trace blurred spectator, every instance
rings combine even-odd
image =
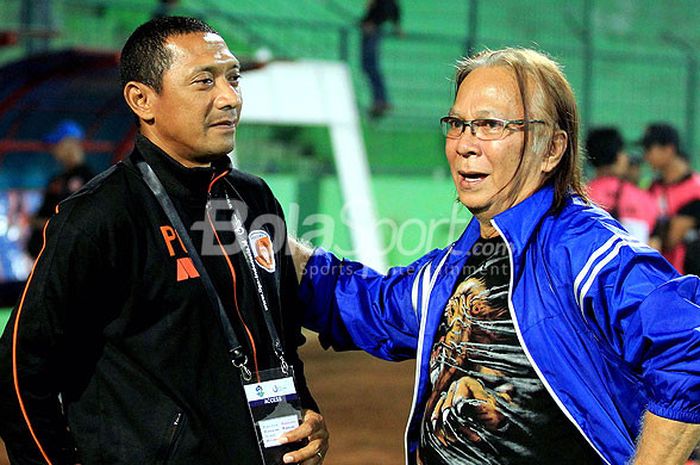
[[[686,156],[681,150],[680,138],[676,129],[667,123],[655,123],[648,126],[641,141],[644,148],[644,158],[659,175],[650,187],[650,191],[656,200],[660,210],[660,216],[655,229],[652,244],[660,250],[663,254],[681,273],[685,273],[685,261],[688,243],[693,241],[694,231],[697,227],[697,212],[700,207],[700,175],[692,171]]]
[[[362,37],[361,47],[362,67],[367,76],[371,87],[373,102],[369,112],[371,117],[381,117],[391,108],[385,86],[384,79],[379,63],[379,52],[382,35],[381,26],[388,21],[393,22],[395,34],[401,35],[400,20],[400,8],[397,0],[369,0],[365,13],[361,21]]]
[[[93,177],[93,173],[85,163],[85,155],[82,145],[84,134],[82,127],[73,120],[63,120],[49,133],[43,139],[46,143],[51,144],[51,151],[56,160],[62,165],[63,171],[59,174],[51,178],[45,190],[42,203],[31,223],[32,230],[27,245],[27,252],[33,257],[37,256],[41,248],[43,241],[42,237],[44,224],[54,213],[57,205],[63,200],[82,187],[87,181]]]
[[[669,245],[673,246],[680,243],[684,244],[686,249],[683,264],[683,273],[690,274],[700,275],[700,200],[695,200],[682,207],[675,216],[670,219],[668,231],[668,241]]]
[[[596,170],[595,178],[589,183],[588,188],[591,199],[620,221],[631,234],[644,242],[648,242],[651,233],[655,225],[658,214],[658,210],[652,196],[627,180],[625,176],[630,166],[629,157],[624,149],[624,143],[618,129],[610,127],[591,129],[586,140],[586,148],[589,160]]]
[[[629,157],[629,164],[627,170],[623,175],[624,179],[638,187],[640,186],[642,174],[642,159],[639,157]]]

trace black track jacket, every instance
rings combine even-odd
[[[208,168],[184,168],[140,135],[134,152],[128,159],[110,168],[60,205],[57,213],[47,224],[45,244],[19,303],[14,310],[0,342],[0,431],[13,464],[83,464],[254,465],[260,461],[254,432],[237,369],[231,365],[219,318],[207,297],[203,284],[159,204],[134,165],[140,155],[152,166],[184,221],[229,315],[230,320],[253,365],[253,345],[260,370],[277,365],[250,272],[241,253],[230,253],[236,283],[223,254],[209,255],[201,240],[214,236],[203,212],[209,189],[214,200],[221,199],[225,190],[231,198],[243,200],[249,211],[240,213],[250,236],[255,229],[270,237],[275,252],[272,267],[269,257],[258,270],[289,363],[294,366],[303,407],[318,410],[306,386],[297,347],[305,342],[300,329],[296,278],[287,246],[281,207],[263,180],[231,169],[228,157]],[[235,243],[228,211],[222,210],[214,222],[223,245]],[[234,305],[234,291],[240,315]]]

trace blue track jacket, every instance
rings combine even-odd
[[[606,212],[575,197],[569,198],[561,213],[552,214],[553,189],[547,185],[526,200],[493,218],[492,223],[507,242],[511,264],[509,307],[520,343],[543,383],[561,409],[609,465],[622,465],[633,455],[643,413],[647,410],[661,417],[689,423],[700,423],[700,279],[695,276],[679,276],[672,266],[654,250],[636,241]],[[306,305],[305,326],[320,333],[321,342],[340,350],[359,348],[387,361],[418,358],[413,403],[406,433],[406,463],[415,465],[421,420],[430,388],[428,368],[430,353],[441,318],[472,245],[479,236],[479,223],[473,218],[460,238],[446,249],[434,250],[407,267],[391,268],[385,276],[356,262],[339,259],[320,248],[308,262],[301,292]]]

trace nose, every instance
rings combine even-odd
[[[242,98],[240,88],[231,84],[227,79],[223,78],[217,83],[218,93],[216,100],[216,107],[222,110],[229,110],[239,108],[242,103]]]
[[[479,139],[475,136],[472,133],[471,127],[466,127],[460,136],[456,139],[454,139],[454,151],[461,157],[466,157],[476,155],[480,153],[479,144]]]

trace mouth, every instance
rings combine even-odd
[[[217,129],[229,130],[233,130],[235,129],[237,125],[235,120],[231,119],[226,119],[224,120],[220,120],[210,124],[209,127]]]
[[[483,182],[489,175],[488,173],[481,172],[474,170],[459,170],[458,172],[460,184],[465,187],[473,187]]]

